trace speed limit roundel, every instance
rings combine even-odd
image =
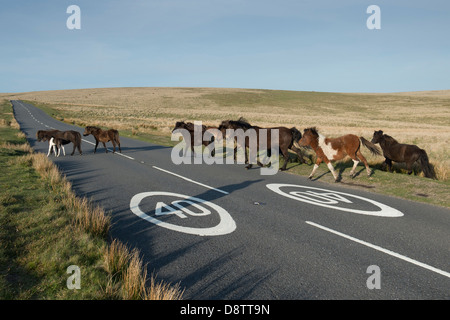
[[[145,192],[134,195],[130,202],[130,209],[135,215],[147,221],[164,228],[184,233],[202,236],[215,236],[229,234],[237,228],[235,222],[229,213],[223,208],[209,201],[198,198],[176,193],[159,191]],[[196,219],[215,214],[219,216],[219,222],[216,226],[200,227],[184,226],[180,223],[190,219]],[[152,213],[142,211],[140,206],[143,200],[150,197],[152,201],[153,208]],[[164,217],[170,215],[178,216],[175,222],[181,222],[178,224],[164,221]],[[167,197],[175,200],[170,202],[166,201]]]

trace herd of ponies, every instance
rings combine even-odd
[[[434,170],[428,159],[426,151],[415,145],[400,143],[395,139],[379,130],[374,132],[371,142],[353,134],[348,134],[335,138],[329,138],[324,136],[314,127],[304,129],[303,134],[296,128],[278,127],[264,128],[252,125],[242,117],[237,120],[223,120],[218,127],[197,126],[192,122],[177,121],[172,131],[179,129],[185,129],[190,134],[191,147],[202,145],[207,146],[214,142],[214,135],[207,141],[196,141],[195,130],[201,130],[202,134],[211,129],[219,130],[225,137],[228,129],[241,129],[245,131],[251,129],[255,132],[257,137],[256,141],[259,143],[259,132],[264,129],[263,133],[267,135],[267,156],[270,156],[271,143],[270,129],[278,129],[279,151],[284,159],[284,163],[280,170],[285,170],[289,159],[289,150],[296,152],[299,163],[306,163],[302,149],[307,148],[313,150],[317,157],[309,179],[313,177],[320,164],[325,162],[337,182],[341,179],[334,169],[332,162],[342,159],[348,155],[352,160],[353,166],[349,176],[355,177],[355,171],[358,164],[362,161],[369,177],[372,173],[366,159],[361,152],[361,144],[365,147],[374,155],[383,155],[385,159],[383,167],[387,166],[389,171],[392,172],[392,162],[405,163],[409,175],[413,172],[413,164],[418,162],[426,178],[437,179]],[[49,141],[48,157],[53,151],[57,157],[62,149],[65,156],[64,146],[72,142],[73,146],[72,156],[78,148],[80,156],[82,154],[81,145],[81,134],[73,130],[64,131],[54,130],[39,130],[36,134],[38,142]],[[122,152],[120,143],[119,132],[114,129],[105,130],[94,126],[87,126],[84,131],[83,136],[93,135],[96,142],[94,152],[96,152],[100,141],[108,153],[106,143],[111,142],[113,146],[113,154],[117,147]],[[253,166],[248,163],[248,155],[245,151],[246,168]],[[248,138],[246,137],[244,150],[250,147]],[[381,150],[374,144],[379,144]],[[258,165],[262,166],[259,160]]]

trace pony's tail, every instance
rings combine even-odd
[[[360,140],[365,147],[368,148],[373,155],[380,155],[382,154],[378,147],[377,147],[371,142],[367,140],[363,137],[360,137]]]
[[[299,144],[298,146],[298,141],[302,138],[302,134],[301,133],[297,128],[293,127],[290,129],[293,137],[293,144],[296,148],[300,148]]]
[[[113,131],[114,135],[114,137],[115,141],[119,143],[120,145],[120,142],[119,131],[114,129],[110,129]]]
[[[429,163],[429,160],[426,151],[422,149],[418,160],[422,168],[423,174],[424,172],[425,177],[433,179],[437,179],[436,176],[433,166]]]

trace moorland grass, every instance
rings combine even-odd
[[[169,136],[176,121],[202,121],[207,125],[217,126],[222,120],[245,117],[250,123],[264,127],[283,126],[290,127],[294,126],[301,130],[311,126],[317,126],[323,135],[331,137],[352,133],[370,140],[375,130],[382,130],[403,143],[415,144],[426,150],[439,180],[425,179],[418,166],[414,167],[415,175],[407,176],[405,165],[394,163],[394,174],[389,174],[382,169],[383,157],[369,155],[365,149],[361,149],[375,173],[367,183],[371,184],[366,190],[397,196],[402,198],[450,207],[450,155],[448,145],[450,138],[450,91],[379,94],[362,94],[266,90],[203,88],[102,88],[91,89],[48,91],[13,94],[9,98],[26,100],[44,110],[56,119],[81,126],[96,125],[106,128],[116,128],[123,135],[167,146],[174,146]],[[349,158],[335,164],[345,177],[341,182],[359,188],[366,184],[359,181],[367,178],[362,174],[350,181],[345,176],[352,164]],[[294,163],[288,166],[288,172],[308,176],[312,168]],[[327,167],[323,164],[319,170],[324,170],[321,181],[328,181]]]

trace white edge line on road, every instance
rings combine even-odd
[[[151,166],[155,169],[162,171],[180,178],[195,184],[205,187],[209,189],[214,190],[221,193],[228,195],[229,193],[220,189],[215,188],[201,183],[191,179],[185,177],[167,170],[160,168],[156,166]]]
[[[450,278],[450,273],[426,264],[410,258],[373,244],[364,241],[334,230],[318,224],[310,221],[304,221],[308,224],[337,235],[358,243],[379,251],[403,260],[421,267],[439,274],[444,276]]]

